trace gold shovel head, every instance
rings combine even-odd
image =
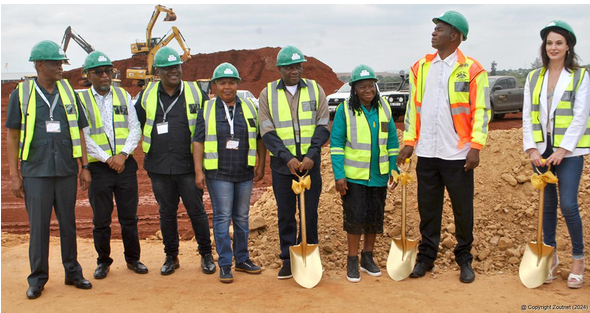
[[[303,287],[310,289],[317,285],[320,281],[322,276],[322,267],[318,245],[316,244],[308,244],[304,247],[301,245],[296,245],[289,248],[290,252],[291,268],[293,277],[297,283]]]
[[[391,245],[390,251],[387,262],[387,272],[392,279],[396,281],[400,281],[408,277],[412,271],[416,262],[418,241],[406,239],[405,244],[405,250],[404,247],[404,242],[400,239],[393,239]]]
[[[536,242],[529,242],[525,247],[525,251],[519,267],[519,276],[522,283],[528,288],[536,288],[542,285],[547,278],[550,270],[554,248],[550,246],[543,244],[541,253],[538,252],[538,246]]]

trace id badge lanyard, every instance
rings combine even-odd
[[[35,83],[35,88],[37,92],[46,104],[48,105],[49,109],[50,121],[54,122],[53,113],[54,111],[58,100],[59,98],[59,93],[57,94],[56,95],[54,99],[52,104],[50,104],[48,100],[42,91],[41,91],[36,82]]]
[[[229,112],[228,105],[224,102],[223,101],[226,118],[230,127],[230,133],[232,140],[234,137],[234,127],[235,113],[236,109],[234,104],[233,116],[231,116]]]
[[[181,81],[181,89],[179,94],[177,98],[175,99],[165,111],[164,106],[160,98],[158,100],[163,112],[164,112],[163,123],[167,123],[167,115],[173,108],[176,104],[179,99],[183,94],[184,86],[184,85]]]

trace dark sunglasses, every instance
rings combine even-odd
[[[106,72],[107,76],[111,76],[113,72],[113,70],[111,69],[98,69],[100,70],[96,70],[92,71],[94,74],[100,77],[102,77]]]

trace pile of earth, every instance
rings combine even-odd
[[[280,78],[280,74],[276,66],[276,57],[280,48],[265,47],[253,50],[234,50],[192,55],[190,59],[183,64],[183,80],[194,81],[198,79],[207,79],[211,77],[215,68],[223,62],[229,62],[238,69],[241,79],[238,89],[250,90],[257,97],[267,83]],[[323,87],[327,94],[340,87],[342,83],[332,69],[324,63],[311,56],[306,56],[307,62],[303,64],[303,76],[315,80]],[[124,60],[113,61],[114,65],[121,73],[121,84],[134,96],[140,92],[141,88],[133,86],[133,80],[125,78],[126,69],[133,67],[146,67],[147,55],[138,55]],[[75,89],[84,88],[78,84],[81,78],[81,68],[64,72],[64,78],[67,78]]]
[[[533,188],[529,180],[533,172],[527,157],[521,150],[522,129],[491,131],[486,146],[480,156],[480,165],[475,172],[474,222],[473,265],[478,273],[492,274],[517,273],[526,243],[536,240],[538,201],[538,191]],[[321,167],[323,186],[318,212],[319,243],[323,266],[328,270],[345,270],[347,249],[346,233],[342,230],[342,201],[335,188],[329,152],[329,148],[323,147]],[[252,260],[272,269],[280,267],[276,201],[272,189],[268,189],[251,209],[251,224],[250,247]],[[401,187],[392,191],[388,192],[385,209],[384,233],[378,236],[374,252],[376,263],[385,269],[392,238],[399,238],[401,233]],[[434,273],[459,268],[454,261],[453,250],[456,244],[455,227],[450,199],[445,192],[441,239]],[[561,262],[561,274],[566,278],[571,266],[571,243],[564,219],[559,212],[557,235],[557,249]],[[419,219],[416,193],[417,185],[415,181],[408,185],[407,206],[407,226],[409,239],[420,240]],[[580,212],[584,225],[590,224],[588,209],[590,205],[590,159],[587,155],[579,193]],[[584,233],[586,250],[590,250],[590,228],[586,227]],[[416,156],[411,161],[415,164]]]

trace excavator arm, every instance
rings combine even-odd
[[[94,47],[85,40],[79,35],[72,30],[71,26],[69,26],[66,30],[62,39],[61,45],[64,52],[67,50],[70,40],[71,39],[73,39],[83,50],[89,54],[94,51],[95,51]]]
[[[167,8],[164,6],[160,5],[156,5],[154,11],[150,20],[148,23],[146,30],[146,42],[148,45],[148,49],[152,48],[150,44],[152,36],[152,31],[157,20],[161,12],[166,12],[166,17],[165,15],[164,21],[175,21],[177,17],[172,8]]]
[[[168,45],[173,39],[177,40],[183,52],[180,59],[184,62],[191,58],[190,52],[190,48],[186,47],[186,43],[184,38],[180,31],[179,31],[177,27],[173,26],[169,32],[164,36],[162,40],[151,49],[148,55],[147,62],[148,67],[150,73],[154,73],[152,69],[155,56],[158,51],[162,48]]]

